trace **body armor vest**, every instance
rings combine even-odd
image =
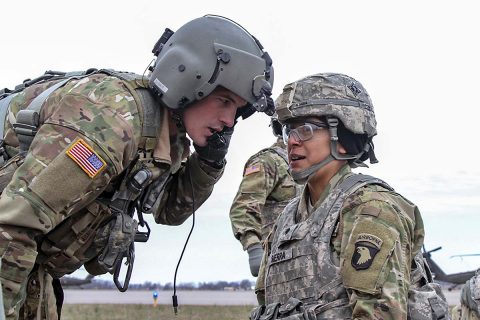
[[[288,314],[297,311],[310,314],[314,319],[346,319],[351,317],[351,308],[348,304],[349,300],[340,275],[340,267],[333,261],[339,261],[339,257],[332,257],[331,241],[345,198],[367,184],[378,184],[391,190],[389,186],[381,180],[369,176],[357,174],[347,176],[327,197],[320,206],[312,213],[308,219],[299,223],[295,223],[295,217],[300,198],[298,197],[287,206],[284,212],[277,221],[277,232],[273,240],[267,268],[265,287],[267,308],[266,313],[279,313],[277,318],[282,318],[282,313]],[[292,299],[298,302],[296,306]],[[268,319],[276,319],[276,316]]]

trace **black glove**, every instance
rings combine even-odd
[[[271,89],[267,88],[263,89],[263,93],[264,92],[267,104],[266,110],[263,112],[269,116],[272,116],[275,112],[275,103],[271,96],[272,94]]]
[[[251,274],[254,276],[258,276],[258,274],[261,262],[263,257],[264,251],[262,245],[259,243],[255,244],[254,244],[247,248],[247,250],[249,257],[249,262]]]
[[[200,159],[201,159],[215,166],[219,167],[223,166],[223,162],[227,153],[229,145],[234,129],[234,127],[225,127],[223,131],[219,133],[215,133],[207,139],[207,145],[202,147],[195,144],[194,143],[194,147]]]

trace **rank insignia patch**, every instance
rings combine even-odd
[[[86,142],[82,139],[78,139],[67,149],[66,153],[71,159],[77,163],[84,172],[86,172],[89,177],[93,178],[106,167],[106,163]]]
[[[245,170],[244,176],[246,176],[256,172],[259,172],[260,170],[260,166],[256,165],[252,165],[252,166],[247,167]]]
[[[352,257],[351,262],[352,266],[357,270],[363,270],[368,269],[371,265],[374,259],[376,254],[379,252],[383,242],[380,238],[371,234],[363,233],[359,234],[355,243],[355,250]]]

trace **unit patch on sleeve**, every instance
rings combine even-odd
[[[383,241],[378,237],[374,235],[365,233],[360,233],[357,238],[355,242],[355,250],[352,256],[351,265],[357,270],[363,270],[368,269],[371,265],[376,255],[379,251],[382,245]]]
[[[78,139],[67,149],[66,153],[71,159],[77,163],[80,167],[89,177],[93,178],[106,167],[106,162],[82,139]]]
[[[252,165],[248,167],[245,170],[244,176],[247,176],[253,173],[261,171],[260,170],[260,166],[258,165]]]

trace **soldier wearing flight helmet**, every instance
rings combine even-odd
[[[273,75],[272,61],[257,39],[238,24],[224,17],[208,15],[188,22],[175,32],[168,29],[154,47],[155,61],[148,76],[105,70],[90,70],[84,73],[46,74],[39,80],[0,98],[0,107],[8,109],[2,137],[2,156],[7,162],[0,170],[0,253],[2,265],[0,276],[7,319],[59,319],[63,296],[58,278],[83,266],[92,274],[112,273],[119,290],[124,291],[129,285],[126,277],[123,285],[116,281],[125,256],[128,263],[127,277],[133,264],[133,239],[145,240],[145,232],[138,233],[137,224],[145,226],[143,219],[133,220],[133,213],[151,213],[157,223],[175,225],[183,223],[210,195],[214,185],[222,175],[225,165],[225,157],[237,117],[246,118],[256,111],[273,114],[273,104],[270,97]],[[192,142],[196,152],[189,152]]]

